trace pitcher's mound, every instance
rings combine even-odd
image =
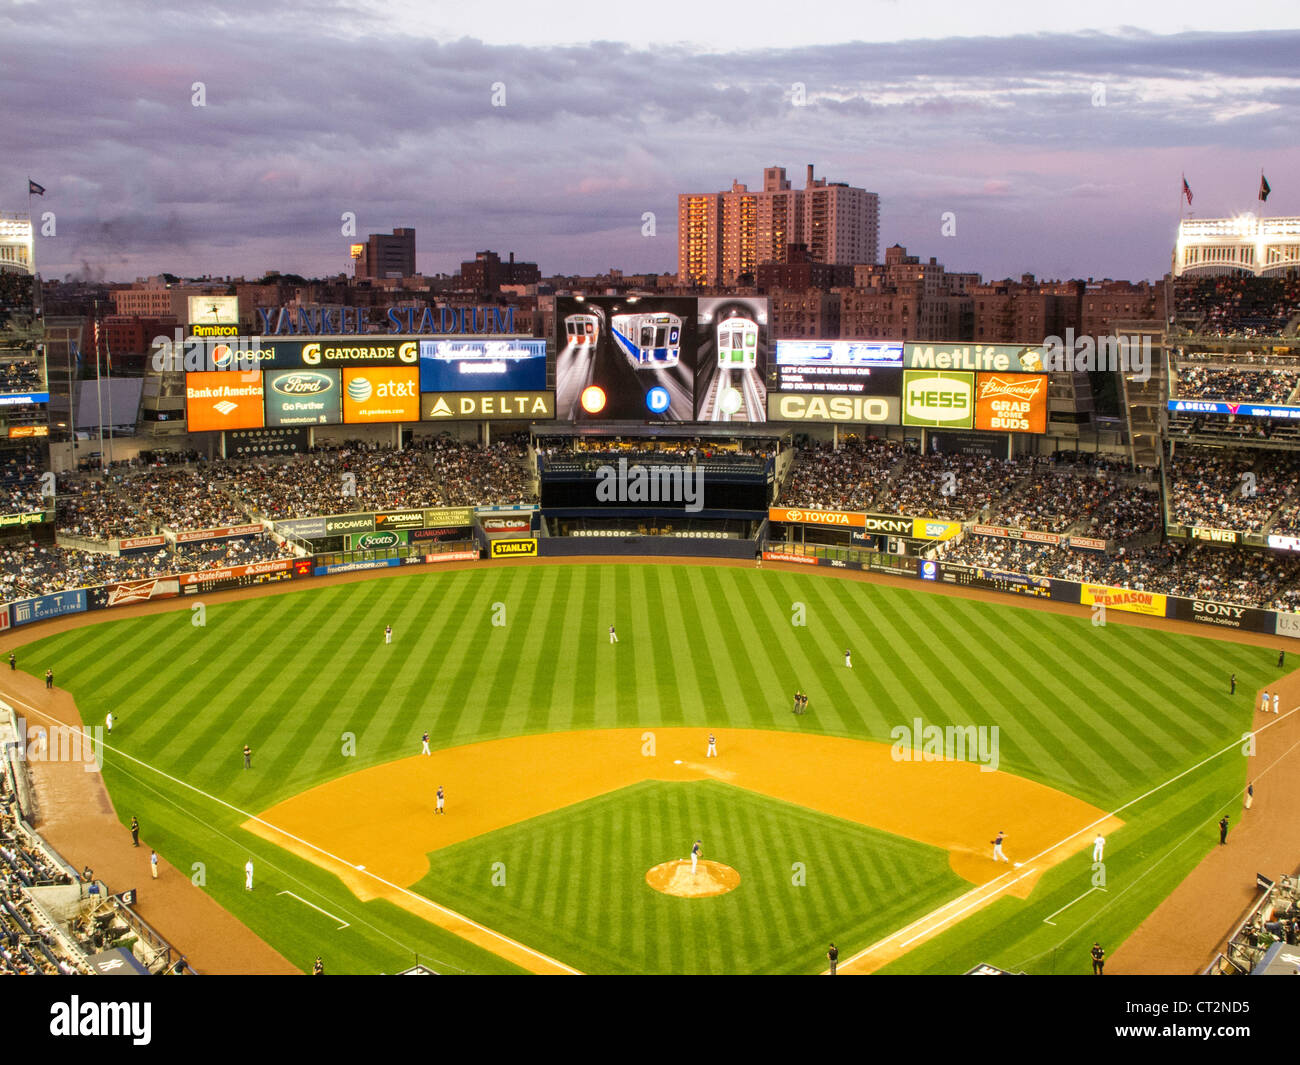
[[[730,867],[713,861],[701,860],[693,875],[690,859],[680,859],[656,865],[646,873],[646,881],[655,890],[674,896],[692,898],[709,897],[724,894],[738,887],[741,879],[740,874]]]

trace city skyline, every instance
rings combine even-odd
[[[1249,2],[1235,21],[1245,32],[1186,30],[1180,6],[1151,9],[1148,28],[1080,32],[1016,4],[1018,35],[959,37],[967,23],[912,17],[918,40],[889,40],[907,29],[896,5],[885,5],[875,43],[805,44],[723,39],[689,21],[662,26],[663,46],[649,48],[617,23],[596,25],[627,40],[523,44],[529,21],[493,32],[491,43],[448,36],[426,20],[394,29],[364,8],[355,38],[341,39],[338,8],[302,6],[288,13],[185,13],[178,7],[125,4],[90,38],[81,3],[30,19],[0,16],[17,61],[0,74],[0,107],[11,142],[0,167],[0,210],[25,211],[28,177],[47,189],[32,200],[37,270],[47,278],[127,281],[157,273],[261,276],[269,270],[327,277],[346,270],[350,244],[401,226],[419,231],[417,270],[449,275],[478,249],[513,251],[548,275],[677,270],[677,195],[757,181],[769,165],[816,172],[880,195],[879,248],[902,243],[913,254],[986,277],[1157,279],[1168,270],[1180,210],[1187,216],[1300,215],[1300,194],[1291,181],[1300,153],[1280,117],[1300,102],[1300,76],[1292,63],[1300,30],[1262,30],[1285,9]],[[821,32],[870,31],[864,20],[832,7]],[[205,53],[188,46],[209,30],[222,47]],[[1266,204],[1256,200],[1261,168],[1274,190]],[[1184,173],[1195,194],[1191,209],[1179,197]],[[53,212],[54,235],[40,235],[43,212]],[[342,232],[345,211],[355,216],[355,235]],[[65,58],[79,40],[77,65]],[[1181,32],[1156,36],[1161,23]]]

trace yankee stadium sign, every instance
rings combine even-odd
[[[405,307],[393,306],[382,308],[335,306],[308,308],[257,308],[260,335],[358,335],[374,333],[407,334],[514,334],[514,306],[479,306]]]

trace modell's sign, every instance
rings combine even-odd
[[[769,509],[769,521],[776,522],[822,525],[841,527],[863,527],[865,515],[858,513],[773,507]]]

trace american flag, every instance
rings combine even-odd
[[[1268,183],[1265,176],[1261,172],[1261,179],[1258,197],[1261,202],[1266,201],[1268,196],[1271,192],[1271,188]]]
[[[1182,186],[1183,194],[1185,197],[1189,206],[1192,204],[1192,191],[1184,176],[1182,180]]]

